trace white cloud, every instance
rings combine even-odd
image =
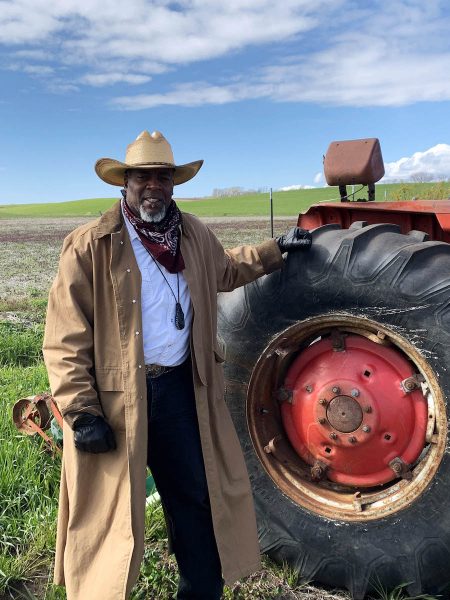
[[[145,75],[120,73],[95,73],[86,75],[80,79],[80,83],[85,83],[97,87],[114,84],[117,83],[122,82],[133,85],[143,84],[151,80],[151,77]]]
[[[399,160],[391,162],[385,164],[385,175],[381,181],[385,183],[399,181],[424,180],[444,180],[450,178],[450,145],[442,143],[434,146],[423,152],[415,152],[412,156],[400,158]]]
[[[33,50],[19,50],[14,52],[14,56],[21,59],[25,59],[44,60],[51,59],[52,54],[44,50],[38,49]]]
[[[144,85],[159,73],[184,69],[187,64],[233,55],[253,45],[261,48],[256,64],[236,60],[226,71],[217,70],[200,82],[198,76],[187,82],[186,71],[182,72],[183,86],[166,87],[158,86],[157,91],[117,97],[112,103],[117,109],[136,110],[162,105],[198,106],[204,104],[220,104],[258,98],[279,102],[306,102],[344,106],[400,106],[414,102],[450,100],[450,48],[448,42],[450,13],[444,0],[373,0],[369,4],[348,0],[232,0],[220,3],[215,0],[130,0],[123,9],[112,0],[0,0],[2,15],[0,43],[10,50],[10,60],[26,61],[22,69],[30,68],[30,60],[45,61],[60,76],[61,67],[77,67],[76,84],[102,86],[118,83]]]
[[[181,65],[222,56],[248,46],[272,43],[276,40],[286,40],[317,27],[322,9],[340,4],[345,0],[286,0],[282,3],[274,3],[270,0],[250,0],[221,3],[211,0],[183,0],[174,4],[166,0],[129,0],[122,10],[114,0],[4,0],[0,2],[2,9],[2,27],[0,31],[0,44],[14,46],[27,45],[26,49],[16,48],[15,57],[21,52],[51,52],[53,60],[61,64],[77,64],[88,70],[87,78],[103,71],[109,72],[114,61],[121,61],[130,70],[142,76],[149,75],[143,63],[154,63],[156,71],[166,70],[169,65]],[[98,77],[94,85],[99,85]]]
[[[395,0],[390,3],[374,2],[372,8],[354,10],[347,1],[348,12],[344,11],[347,21],[343,34],[340,19],[336,16],[336,33],[324,40],[321,49],[305,54],[287,57],[275,64],[258,69],[219,86],[208,82],[192,82],[198,94],[195,105],[221,103],[239,101],[250,98],[265,98],[278,102],[309,102],[327,105],[354,106],[400,106],[421,101],[441,101],[450,99],[450,50],[447,32],[450,25],[449,14],[436,2],[424,3],[417,0]],[[140,96],[136,104],[131,97],[115,99],[115,105],[127,109],[134,109],[167,104],[194,105],[188,94],[185,98],[181,89],[175,88],[163,93]],[[324,34],[323,28],[311,35]]]
[[[49,75],[54,73],[54,69],[51,67],[47,65],[26,65],[21,69],[25,72],[32,75],[44,76]]]
[[[298,184],[298,185],[285,186],[278,189],[278,191],[288,191],[304,189],[314,189],[315,187],[316,186]]]
[[[253,97],[255,97],[256,90],[251,90],[246,86],[235,84],[228,86],[216,86],[210,85],[204,82],[196,82],[189,84],[184,84],[176,86],[173,91],[165,94],[144,94],[118,97],[112,100],[111,104],[116,107],[126,110],[140,110],[157,106],[162,105],[200,106],[206,104],[224,104]]]
[[[324,176],[322,171],[318,172],[317,172],[313,179],[313,180],[315,184],[319,184],[324,182]]]

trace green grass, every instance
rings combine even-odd
[[[0,366],[12,365],[17,366],[31,366],[36,364],[42,360],[42,353],[43,323],[22,323],[0,322]]]
[[[29,217],[39,217],[43,218],[58,217],[95,217],[104,212],[118,199],[117,198],[100,198],[54,203],[37,204],[5,205],[0,206],[0,219],[7,219]],[[269,214],[269,199],[268,194],[245,194],[241,196],[198,199],[194,201],[178,200],[179,206],[184,210],[200,216],[264,216]],[[273,192],[274,216],[291,216],[306,210],[311,204],[339,199],[339,193],[337,187],[329,187],[304,190],[294,190],[286,192]],[[414,197],[439,199],[446,198],[450,195],[450,183],[384,184],[377,185],[377,200],[393,201],[410,199]],[[364,189],[356,197],[362,197],[368,194]]]
[[[43,307],[40,302],[35,313],[35,302],[43,300],[37,292],[32,292],[21,308],[26,310],[28,317],[24,322],[0,321],[0,415],[0,446],[1,450],[0,471],[0,571],[0,598],[22,600],[66,600],[65,590],[52,585],[52,581],[60,468],[60,457],[49,455],[40,436],[27,436],[17,431],[12,421],[12,406],[18,399],[46,391],[48,387],[48,380],[41,356]],[[148,507],[146,512],[145,553],[138,581],[132,592],[131,600],[165,600],[177,592],[178,572],[174,558],[167,555],[167,538],[162,507],[157,503]],[[224,591],[224,600],[266,600],[295,592],[299,587],[298,577],[287,568],[277,567],[266,560],[266,569]],[[15,305],[11,298],[10,308]]]
[[[41,439],[37,436],[25,436],[17,431],[12,422],[11,412],[13,404],[17,399],[48,390],[48,382],[41,355],[41,345],[47,293],[47,283],[43,282],[36,287],[28,287],[24,296],[20,290],[14,288],[0,300],[0,428],[0,598],[39,600],[66,600],[65,590],[51,585],[54,554],[60,461],[46,453]],[[173,558],[167,556],[167,541],[161,505],[155,505],[146,512],[146,548],[138,582],[133,591],[131,600],[155,599],[166,600],[176,590],[177,572]],[[348,600],[348,594],[341,592],[333,594],[304,584],[290,568],[277,566],[264,559],[265,570],[230,588],[225,588],[224,600],[260,600],[306,598],[317,600]],[[235,224],[221,225],[217,231],[225,245],[230,246],[241,241],[255,242],[268,237],[267,225],[259,222],[247,223],[242,222],[237,232]],[[19,252],[12,274],[21,280],[30,269],[29,264]],[[407,595],[403,585],[398,587],[388,597],[382,589],[378,596],[384,600],[405,600]],[[51,271],[54,258],[38,265],[35,270]],[[34,254],[42,252],[30,243],[25,250]],[[242,198],[232,198],[225,202],[242,202]],[[188,208],[198,206],[202,202],[190,202]],[[297,192],[289,192],[283,197],[287,200]],[[405,191],[398,187],[399,199]],[[286,224],[279,220],[275,226],[280,227]],[[55,227],[60,227],[62,222],[55,220]],[[259,195],[254,202],[262,201]],[[222,200],[210,200],[218,204]]]
[[[0,530],[2,534],[0,538],[0,596],[10,584],[24,579],[30,574],[46,567],[51,563],[54,545],[56,506],[59,478],[59,460],[52,457],[44,451],[44,445],[38,436],[26,436],[17,431],[12,421],[11,411],[14,402],[19,399],[48,389],[47,375],[44,366],[40,363],[30,367],[4,366],[0,369],[0,412],[2,416],[0,423],[0,446],[1,450],[0,473]]]

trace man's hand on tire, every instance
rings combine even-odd
[[[300,250],[304,251],[310,249],[312,242],[311,232],[298,227],[294,227],[282,236],[275,238],[280,250],[282,253],[287,252]]]
[[[74,433],[74,438],[75,446],[79,451],[94,453],[101,453],[116,449],[116,444],[114,434],[111,428],[102,417],[93,415],[86,413],[81,413],[77,417],[72,426]]]

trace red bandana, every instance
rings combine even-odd
[[[182,221],[181,213],[173,200],[169,206],[166,215],[162,221],[155,223],[149,223],[136,216],[131,210],[128,205],[124,197],[121,202],[123,212],[137,233],[143,245],[153,258],[166,268],[171,273],[176,273],[182,271],[185,267],[184,261],[180,249],[180,231],[179,227]]]

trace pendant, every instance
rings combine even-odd
[[[175,324],[176,328],[180,330],[184,329],[185,325],[185,317],[180,303],[178,302],[176,303],[175,318]]]

